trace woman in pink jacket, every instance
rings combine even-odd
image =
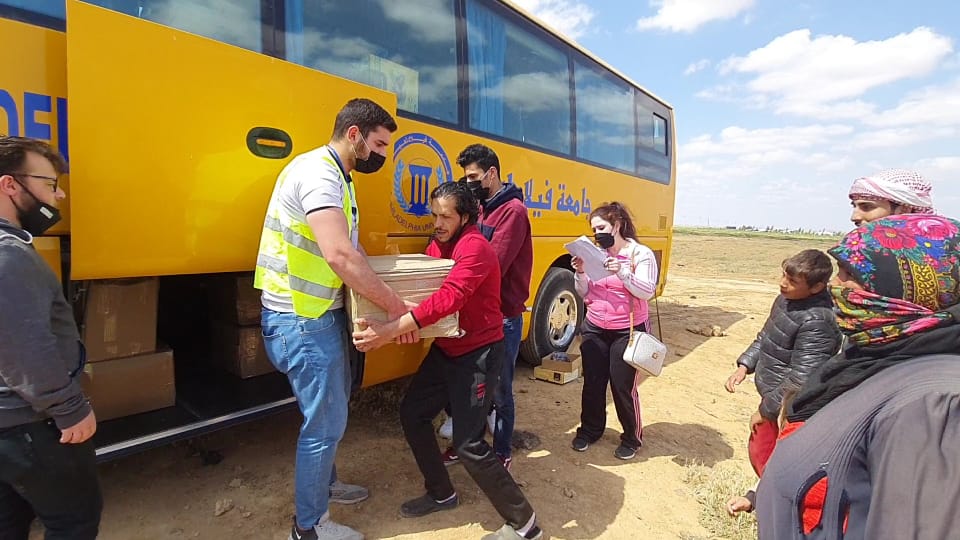
[[[630,334],[631,314],[635,331],[646,331],[649,314],[647,301],[654,296],[658,277],[657,263],[652,251],[637,241],[636,230],[628,210],[617,201],[595,208],[589,216],[597,244],[609,254],[603,265],[611,275],[597,281],[591,280],[584,272],[582,259],[573,257],[576,290],[584,299],[587,313],[581,329],[584,382],[582,391],[581,424],[571,445],[575,451],[586,451],[591,444],[600,439],[605,429],[607,385],[611,387],[614,403],[623,431],[620,444],[614,452],[615,458],[631,460],[642,443],[641,407],[637,387],[640,374],[622,359]]]

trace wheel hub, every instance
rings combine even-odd
[[[561,291],[551,304],[549,308],[548,326],[549,338],[554,349],[562,349],[569,345],[576,330],[578,318],[578,308],[576,299],[571,291]]]

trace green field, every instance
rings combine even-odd
[[[761,238],[787,240],[812,240],[828,242],[831,241],[838,241],[843,237],[840,235],[820,235],[809,233],[795,232],[797,233],[772,232],[749,230],[743,230],[719,228],[678,226],[673,229],[675,234],[680,234],[702,236],[715,236],[748,238],[752,237]]]

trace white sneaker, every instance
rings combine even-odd
[[[452,440],[453,434],[453,418],[450,416],[448,416],[445,421],[438,430],[438,435],[445,439]]]
[[[355,504],[366,500],[369,496],[369,491],[362,486],[349,484],[337,480],[330,485],[329,502],[346,505]]]
[[[496,419],[496,411],[494,408],[487,417],[487,425],[490,435],[494,435],[495,431]]]
[[[326,518],[314,526],[312,530],[300,534],[295,524],[287,540],[364,540],[364,536],[356,530]]]

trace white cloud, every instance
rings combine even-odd
[[[862,132],[857,134],[847,147],[854,150],[859,150],[883,148],[896,148],[914,145],[926,141],[955,137],[958,133],[957,129],[952,127],[913,126],[907,127],[888,128]]]
[[[725,20],[730,19],[750,8],[755,4],[755,0],[651,0],[650,5],[659,7],[656,16],[638,19],[636,27],[640,30],[657,29],[667,30],[675,32],[691,32],[703,25],[714,20]]]
[[[940,126],[960,126],[960,78],[942,86],[931,86],[906,95],[896,107],[881,112],[864,120],[866,124],[877,126],[927,125]]]
[[[919,160],[914,163],[912,168],[919,172],[935,186],[934,196],[936,201],[936,187],[940,185],[951,184],[956,184],[956,180],[960,178],[960,156],[940,156],[942,157],[927,158]]]
[[[856,118],[870,115],[874,107],[857,99],[871,89],[906,79],[923,77],[933,72],[954,52],[952,40],[925,27],[919,27],[908,33],[902,33],[884,40],[859,42],[850,37],[841,35],[812,36],[810,30],[797,30],[776,38],[768,44],[741,57],[731,57],[720,64],[721,75],[744,75],[751,78],[739,93],[749,95],[755,103],[758,97],[768,101],[777,112],[809,117],[840,112],[843,118]]]
[[[822,125],[792,126],[780,128],[747,129],[737,126],[733,126],[723,129],[715,139],[711,134],[695,137],[688,143],[681,145],[678,155],[683,159],[694,159],[711,156],[737,156],[748,162],[779,161],[786,155],[785,149],[791,152],[808,149],[835,141],[839,138],[850,135],[855,130],[850,126],[839,124]]]
[[[576,38],[584,34],[595,16],[595,12],[584,2],[577,0],[514,0],[516,4],[533,14],[555,29],[571,38]]]
[[[708,59],[702,59],[698,61],[690,64],[684,71],[684,75],[691,75],[697,72],[705,69],[711,65],[711,61]]]

